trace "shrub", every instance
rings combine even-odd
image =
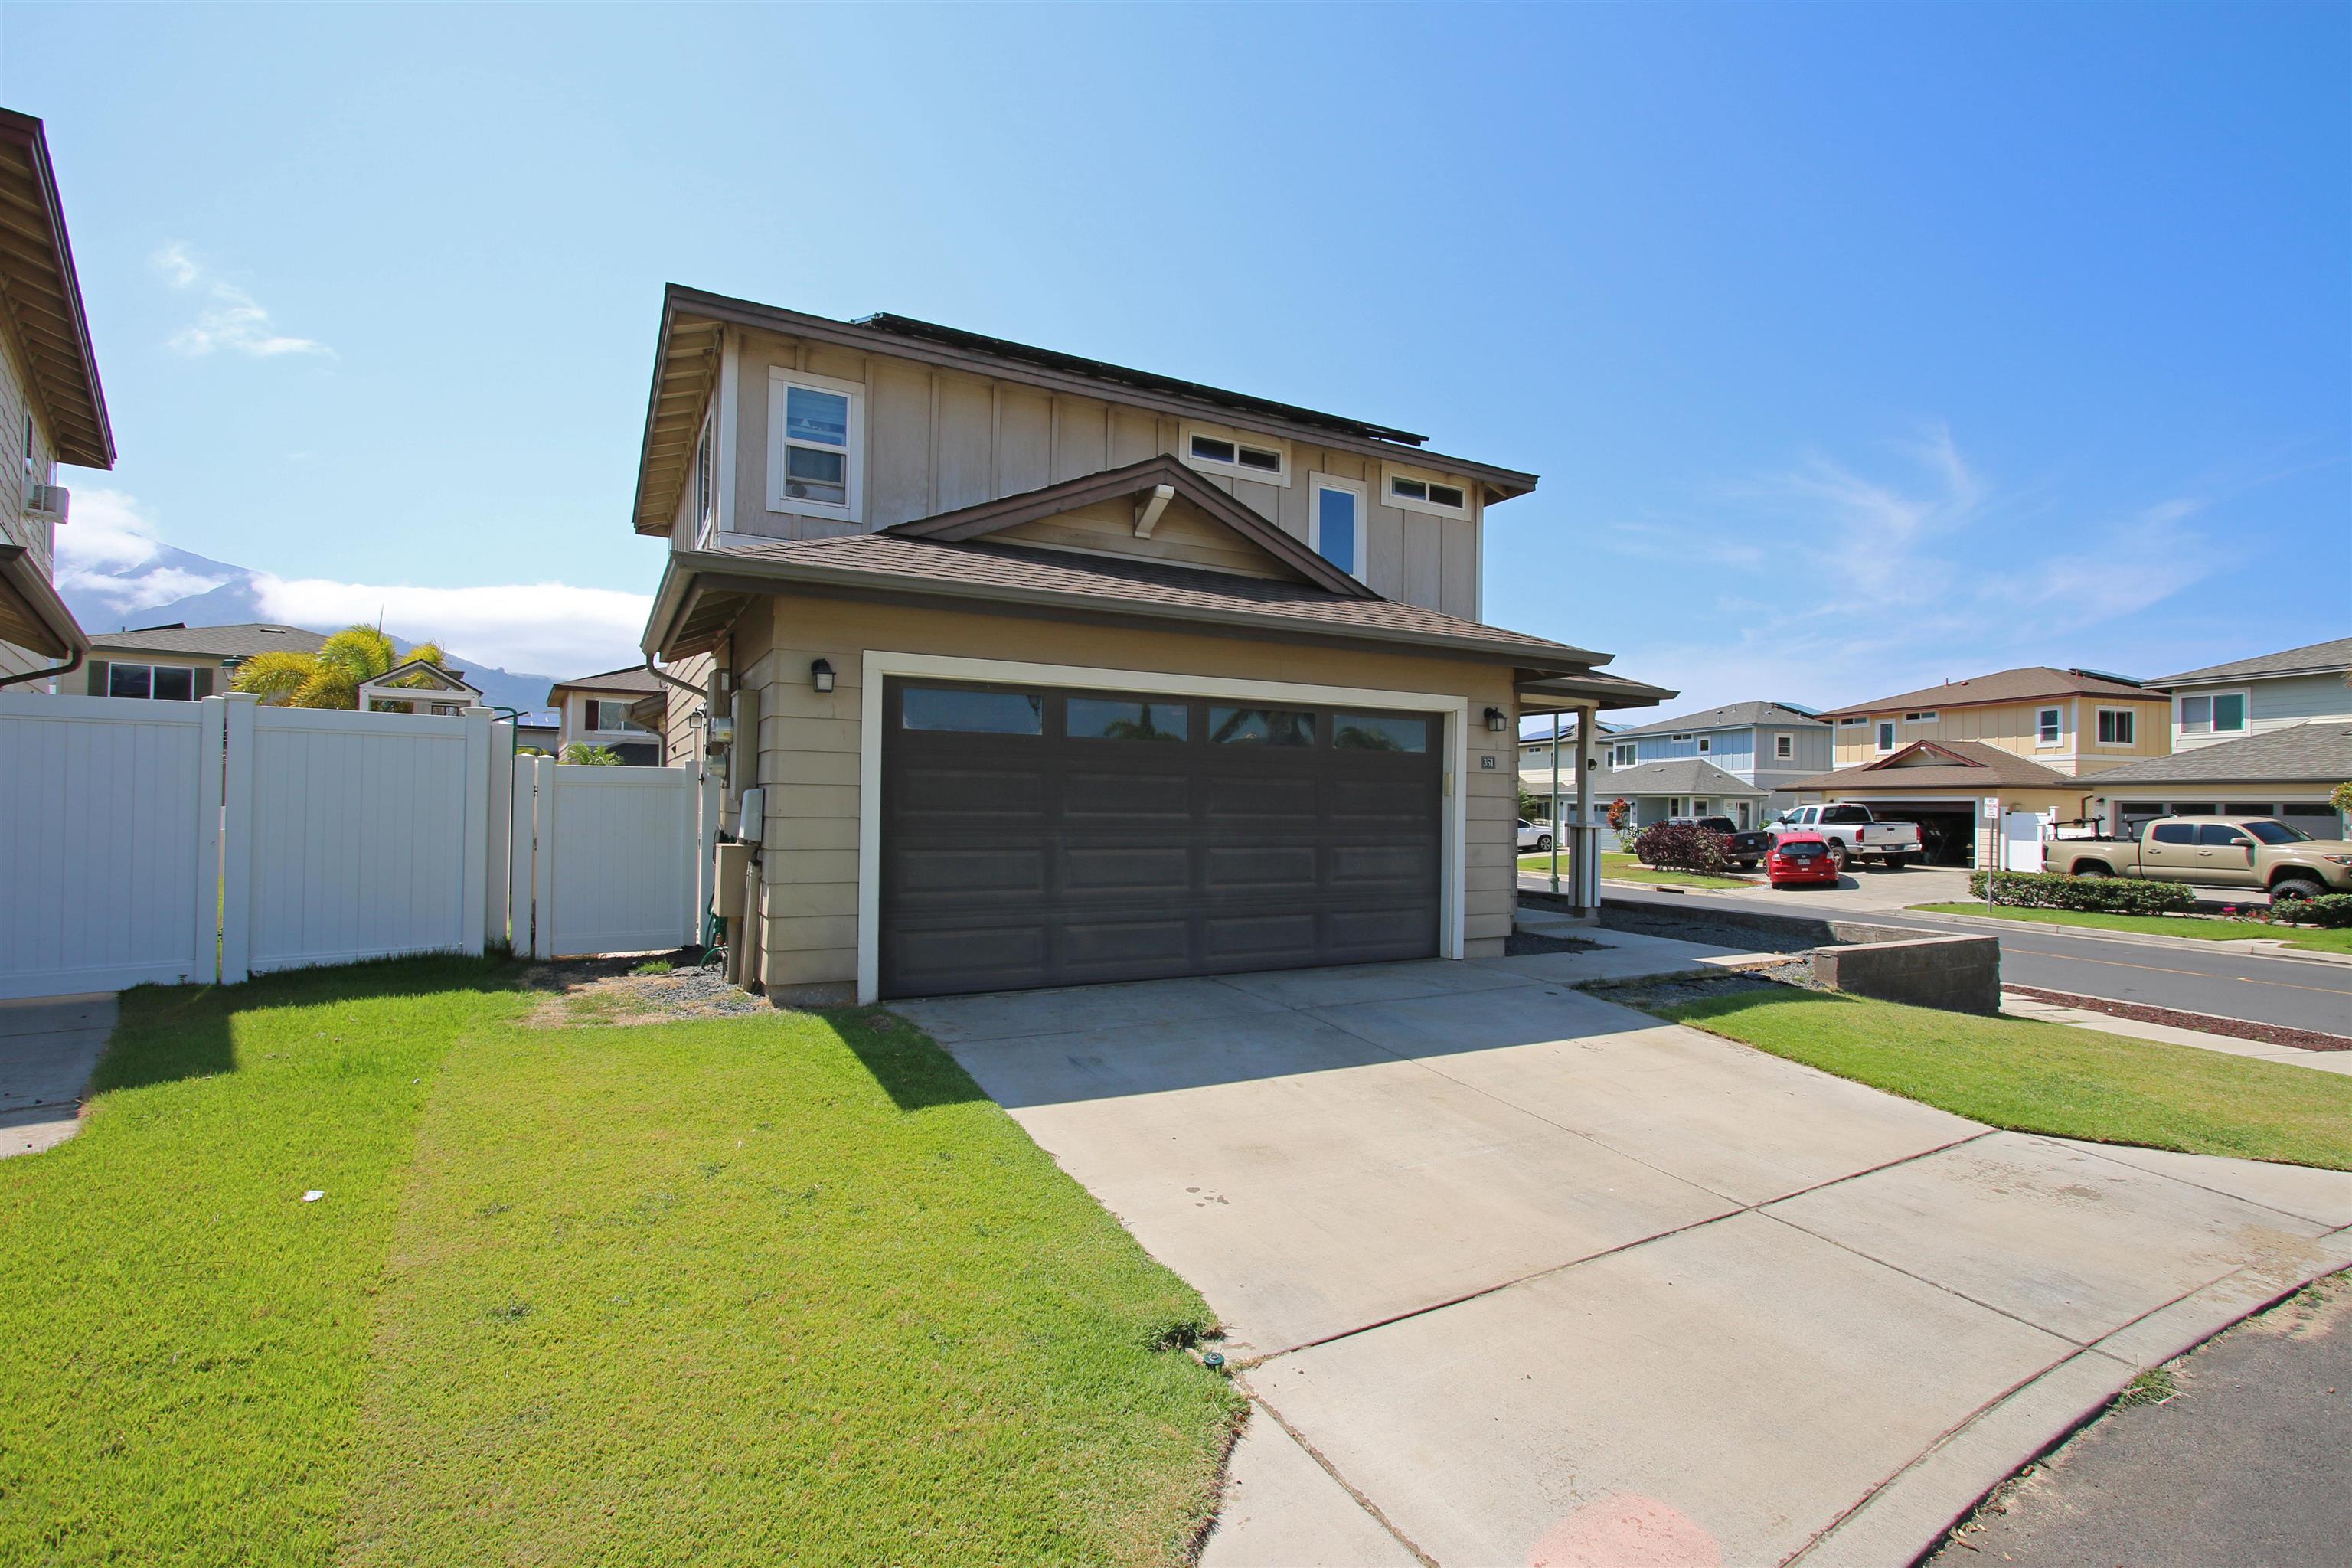
[[[2273,903],[2270,910],[2270,917],[2276,921],[2305,924],[2332,929],[2352,927],[2352,894],[2330,893],[2300,900],[2287,900]]]
[[[1716,832],[1692,824],[1656,824],[1643,829],[1633,842],[1633,852],[1643,865],[1720,875],[1728,866],[1721,837]]]
[[[560,758],[561,763],[572,765],[617,766],[622,764],[622,759],[616,752],[608,747],[575,742],[564,747]]]
[[[2146,915],[2184,912],[2194,909],[2198,900],[2192,889],[2175,884],[2104,878],[2081,878],[2051,873],[2000,872],[1994,875],[1992,902],[2003,905]],[[1986,871],[1972,872],[1969,885],[1973,899],[1984,899]]]

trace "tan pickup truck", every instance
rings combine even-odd
[[[2352,891],[2352,841],[2314,839],[2298,829],[2265,816],[2168,816],[2145,824],[2137,839],[2059,839],[2045,845],[2044,868],[2047,872],[2084,877],[2122,877],[2229,888],[2263,889],[2276,900]]]

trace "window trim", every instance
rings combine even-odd
[[[1181,423],[1176,455],[1181,464],[1196,471],[1223,478],[1288,489],[1294,480],[1291,445],[1283,438],[1198,421],[1187,420]],[[1192,450],[1194,437],[1275,452],[1281,465],[1276,472],[1246,467],[1239,463],[1196,457]]]
[[[1361,480],[1347,479],[1318,471],[1310,471],[1307,479],[1308,547],[1321,557],[1319,494],[1326,489],[1341,491],[1349,494],[1356,502],[1355,563],[1343,568],[1360,581],[1364,580],[1368,567],[1369,500],[1368,488]]]
[[[716,402],[708,409],[698,438],[691,490],[695,513],[692,533],[698,548],[707,548],[719,531],[717,466],[718,424]]]
[[[171,701],[195,701],[201,700],[195,690],[197,667],[167,662],[158,663],[152,660],[126,661],[109,659],[107,663],[108,695],[110,700]],[[129,668],[140,668],[148,671],[148,692],[141,697],[114,699],[111,688],[115,671]],[[180,670],[189,675],[190,695],[187,699],[158,697],[154,695],[154,674],[159,669]]]
[[[1381,470],[1381,504],[1392,509],[1452,519],[1468,520],[1474,516],[1475,490],[1472,485],[1457,477],[1439,474],[1434,470],[1383,462]],[[1427,499],[1397,495],[1393,481],[1400,478],[1417,481],[1424,485],[1436,484],[1461,490],[1465,500],[1461,507],[1450,507]]]
[[[2174,731],[2178,736],[2220,737],[2225,736],[2241,737],[2252,733],[2252,712],[2250,688],[2220,688],[2177,695],[2174,701]],[[2212,723],[2213,705],[2221,699],[2234,696],[2241,700],[2241,724],[2233,729],[2222,730]],[[2186,727],[2185,710],[2187,702],[2201,699],[2207,702],[2208,721],[2204,730],[2191,731]]]
[[[1696,751],[1698,755],[1711,755],[1712,735],[1702,735],[1697,738],[1696,744]]]
[[[1892,719],[1875,720],[1873,728],[1874,741],[1876,752],[1882,755],[1890,754],[1898,749],[1897,721]]]
[[[584,716],[583,732],[593,734],[655,733],[650,728],[627,722],[616,727],[605,725],[602,704],[612,703],[625,710],[634,705],[634,700],[589,696],[583,700],[587,705]]]
[[[2096,708],[2093,735],[2095,746],[2115,749],[2128,749],[2137,747],[2137,710],[2132,708],[2101,705]],[[2101,731],[2107,727],[2105,722],[2110,716],[2119,716],[2127,721],[2130,733],[2127,737],[2112,741],[2101,738]]]
[[[2061,705],[2039,705],[2035,710],[2035,749],[2040,750],[2063,749],[2065,742],[2064,708]],[[2044,729],[2051,731],[2051,738],[2043,739]],[[2046,716],[2053,721],[2045,727],[2043,721]]]
[[[1612,768],[1631,768],[1638,765],[1638,748],[1636,742],[1618,742],[1612,748],[1612,759],[1611,764]]]
[[[1793,734],[1785,731],[1774,733],[1774,760],[1793,760]]]
[[[1934,710],[1906,711],[1903,716],[1903,723],[1927,723],[1939,721],[1939,711]]]
[[[769,373],[767,511],[856,522],[863,521],[866,385],[772,365]],[[845,473],[845,501],[837,503],[793,498],[788,494],[786,418],[789,389],[794,387],[846,397],[848,405]],[[814,443],[803,443],[814,450],[831,450]]]

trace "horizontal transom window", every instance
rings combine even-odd
[[[1270,437],[1255,437],[1227,429],[1187,424],[1179,448],[1180,459],[1188,467],[1208,473],[1283,486],[1290,484],[1287,449],[1284,443]]]
[[[1469,499],[1466,489],[1460,484],[1384,467],[1381,497],[1388,506],[1442,516],[1466,518],[1469,514]]]

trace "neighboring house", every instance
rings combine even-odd
[[[547,721],[540,715],[526,715],[516,725],[513,743],[518,751],[554,756],[560,749],[560,724]]]
[[[640,664],[558,683],[551,689],[547,701],[558,713],[557,754],[572,743],[609,748],[627,765],[662,766],[665,763],[665,708],[667,687]]]
[[[672,731],[705,739],[730,813],[756,784],[765,816],[743,826],[760,852],[736,951],[756,984],[893,996],[1398,958],[1500,954],[1515,916],[1516,751],[1520,712],[1649,706],[1670,693],[1597,669],[1609,657],[1479,621],[1486,510],[1535,488],[1534,475],[1428,450],[1412,433],[888,315],[845,322],[671,287],[666,296],[634,510],[636,530],[672,542],[643,646],[701,688],[705,700],[667,703]]]
[[[238,664],[263,652],[314,653],[326,640],[324,635],[297,627],[272,624],[242,624],[194,627],[174,624],[90,636],[91,649],[80,686],[89,695],[189,701],[228,690]]]
[[[2338,837],[2352,829],[2327,802],[2331,788],[2352,775],[2352,640],[2342,638],[2165,677],[2148,683],[2172,699],[2172,755],[2114,769],[2097,781],[2106,795],[2095,803],[2109,831],[2128,832],[2157,816],[2215,813],[2268,814],[2322,838]]]
[[[115,450],[42,123],[34,118],[0,109],[0,689],[52,692],[87,654],[90,642],[54,588],[55,529],[68,520],[68,493],[57,484],[56,464],[111,469]]]
[[[1806,800],[1862,800],[1882,815],[1919,824],[1930,863],[1974,865],[1998,828],[1984,816],[1984,801],[1995,800],[2002,812],[2034,812],[2052,823],[2081,822],[2093,816],[2094,775],[2169,751],[2169,700],[2141,683],[2094,671],[2029,666],[1827,711],[1820,716],[1833,726],[1835,770],[1789,785]]]
[[[1559,787],[1563,796],[1572,795],[1576,786],[1575,757],[1579,725],[1566,715],[1551,714],[1522,726],[1518,757],[1519,784],[1522,794],[1549,797],[1553,790],[1554,753],[1559,758]],[[1620,728],[1601,721],[1592,726],[1593,735],[1585,749],[1586,777],[1596,782],[1604,764],[1609,740]],[[1560,734],[1556,747],[1552,734],[1555,728]],[[1566,816],[1569,808],[1564,798],[1561,816]]]
[[[1620,731],[1612,737],[1596,787],[1613,798],[1624,798],[1636,808],[1635,823],[1643,826],[1678,816],[1725,816],[1746,829],[1796,803],[1795,784],[1832,766],[1832,728],[1810,710],[1769,700],[1739,702]]]
[[[481,704],[482,690],[464,679],[465,672],[412,658],[359,686],[356,703],[362,711],[457,716],[468,707]]]

